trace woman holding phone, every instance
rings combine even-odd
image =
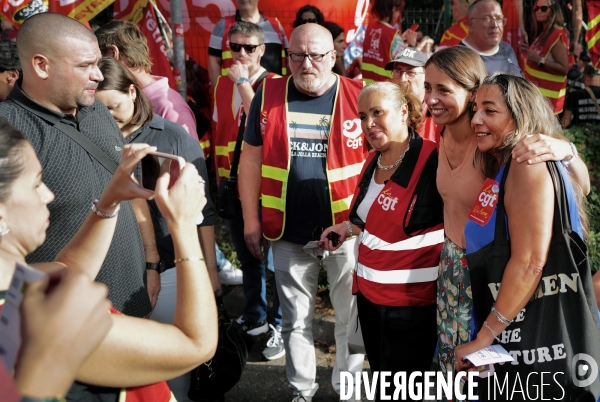
[[[96,277],[110,245],[118,219],[120,203],[136,198],[154,198],[172,232],[177,269],[177,286],[180,295],[173,324],[167,325],[148,320],[121,315],[113,308],[111,316],[112,326],[106,337],[80,366],[68,396],[69,400],[113,400],[129,398],[152,402],[168,402],[172,396],[164,381],[187,372],[213,356],[217,343],[217,312],[194,221],[206,203],[202,180],[193,165],[187,164],[172,187],[168,190],[169,174],[160,177],[154,192],[141,188],[132,178],[133,171],[143,157],[157,148],[143,144],[124,145],[121,161],[112,179],[98,200],[94,201],[92,209],[80,229],[57,256],[54,262],[35,264],[36,268],[49,272],[61,269],[77,270],[86,274],[91,282]],[[4,119],[0,117],[0,246],[0,290],[7,289],[17,262],[25,264],[25,257],[45,241],[49,215],[47,206],[55,197],[42,181],[42,167],[30,143]],[[44,376],[60,376],[59,372],[50,371]],[[76,340],[71,346],[75,349],[80,348]],[[57,356],[56,359],[69,359],[71,356]],[[51,332],[37,336],[52,336]],[[51,400],[56,395],[47,395]],[[94,195],[90,193],[90,204]]]
[[[96,93],[96,98],[107,106],[125,138],[126,143],[145,143],[156,146],[158,151],[179,156],[196,167],[205,183],[205,193],[208,194],[208,175],[201,147],[182,127],[153,113],[153,105],[138,85],[132,74],[120,63],[111,57],[105,57],[98,64],[105,79],[99,83]],[[155,308],[149,319],[171,324],[174,320],[177,291],[176,283],[177,279],[174,261],[175,250],[165,217],[161,213],[156,202],[152,200],[147,203],[154,230],[150,235],[155,237],[157,250],[161,262],[159,268],[161,288]],[[216,259],[214,245],[214,227],[215,215],[210,196],[207,196],[207,202],[202,212],[205,219],[198,225],[198,231],[209,268],[214,291],[220,292],[220,284],[216,271]],[[189,374],[169,381],[169,384],[179,402],[186,402],[189,385]]]

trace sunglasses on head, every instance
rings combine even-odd
[[[327,238],[331,241],[333,246],[335,247],[339,244],[340,236],[338,233],[332,231],[328,233]],[[316,227],[313,231],[312,233],[313,241],[319,241],[324,230],[322,227]]]
[[[263,44],[255,45],[241,44],[230,42],[229,45],[231,51],[236,52],[240,52],[242,48],[244,49],[246,53],[253,53],[256,49],[258,47],[262,45]]]
[[[302,24],[311,23],[317,23],[317,19],[311,18],[307,18],[309,19],[301,19]]]
[[[546,12],[548,11],[550,7],[548,6],[538,6],[534,7],[534,12],[536,12],[540,10],[545,13]]]

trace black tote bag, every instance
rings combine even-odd
[[[555,206],[552,237],[547,262],[543,269],[542,278],[532,298],[510,326],[499,336],[502,346],[512,354],[518,364],[495,364],[496,380],[500,385],[507,378],[508,389],[502,394],[493,379],[479,379],[479,400],[541,400],[541,383],[544,391],[543,397],[552,400],[596,402],[600,393],[600,384],[598,380],[598,366],[600,362],[600,332],[598,326],[598,315],[587,255],[587,248],[578,234],[572,231],[564,181],[555,163],[548,161],[547,166],[555,187]],[[471,275],[475,325],[479,331],[490,312],[511,253],[504,207],[504,187],[510,164],[509,160],[502,177],[496,219],[494,241],[483,248],[466,256]],[[550,373],[542,376],[541,372]]]
[[[219,338],[216,352],[211,360],[199,366],[192,371],[188,398],[193,401],[200,402],[219,402],[224,401],[224,395],[236,385],[240,379],[254,341],[234,319],[230,319],[221,297],[217,297],[217,303],[219,314]]]

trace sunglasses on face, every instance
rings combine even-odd
[[[548,11],[550,7],[548,6],[538,6],[534,7],[534,12],[540,11],[544,13]]]
[[[307,18],[309,19],[302,19],[300,20],[302,24],[311,23],[317,23],[317,19],[311,18]]]
[[[335,247],[339,244],[340,236],[338,233],[332,231],[328,233],[327,238],[331,241],[333,246]],[[313,241],[319,241],[324,230],[322,227],[316,227],[313,231],[312,233]]]
[[[241,44],[230,42],[229,45],[231,51],[236,52],[240,52],[242,48],[244,49],[246,53],[254,53],[257,47],[261,46],[263,44],[255,45]]]

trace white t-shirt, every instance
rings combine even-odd
[[[366,223],[366,218],[371,207],[375,200],[383,189],[386,184],[377,184],[375,181],[375,174],[373,174],[370,182],[368,190],[365,196],[360,204],[357,209],[357,214],[362,221]]]

